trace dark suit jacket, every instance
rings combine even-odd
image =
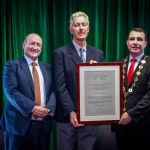
[[[146,133],[150,134],[150,57],[147,57],[146,59],[146,63],[141,71],[141,73],[138,77],[138,81],[137,81],[132,93],[128,95],[126,99],[127,101],[126,106],[127,112],[129,115],[133,120],[127,125],[128,129],[131,133],[136,133],[134,134],[141,133]],[[132,77],[129,87],[128,88],[127,81],[126,79],[124,84],[127,91],[130,88],[136,76],[136,72],[139,70],[140,62],[139,63]],[[113,132],[120,133],[122,130],[123,125],[112,124],[112,126],[111,127]],[[127,60],[127,64],[125,68],[125,73],[127,73],[128,65],[129,60]],[[119,61],[123,62],[125,60],[123,59]],[[124,75],[127,77],[127,74]],[[143,60],[144,56],[143,58],[140,60]]]
[[[53,70],[55,82],[55,87],[57,98],[56,115],[55,113],[56,121],[64,123],[69,123],[70,121],[70,117],[69,115],[71,111],[75,111],[76,109],[76,64],[77,62],[81,62],[80,58],[72,42],[70,44],[63,46],[54,51],[53,56]],[[103,52],[100,50],[89,45],[87,45],[86,50],[86,62],[90,62],[88,61],[93,60],[100,62],[103,62],[104,60]]]
[[[5,108],[4,109],[1,120],[1,125],[3,130],[9,133],[11,133],[17,135],[24,135],[27,131],[31,120],[32,112],[33,109],[35,105],[34,98],[34,87],[31,73],[30,72],[28,65],[24,57],[15,60],[7,61],[4,67],[3,84],[5,94],[7,99]],[[46,107],[54,112],[56,103],[55,94],[53,89],[52,68],[50,65],[40,61],[38,62],[42,72],[45,85],[46,101]],[[46,116],[43,120],[44,126],[44,130],[46,134],[50,133],[52,120],[51,116]]]

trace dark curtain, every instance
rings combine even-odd
[[[144,29],[147,33],[149,41],[150,33],[150,17],[148,17],[150,13],[150,0],[0,0],[0,48],[1,54],[0,56],[1,60],[0,73],[1,77],[0,84],[1,82],[0,97],[0,116],[2,112],[5,105],[5,96],[3,91],[2,82],[3,69],[4,63],[8,60],[17,58],[23,55],[22,43],[26,35],[30,33],[36,33],[40,35],[43,39],[43,50],[39,60],[41,60],[51,64],[51,60],[52,52],[57,48],[68,43],[72,40],[72,36],[69,32],[69,20],[71,14],[77,11],[82,11],[86,13],[89,17],[90,23],[90,31],[87,39],[87,43],[103,50],[104,52],[106,61],[109,62],[119,59],[128,55],[128,50],[126,44],[127,37],[130,30],[135,27],[140,27]],[[54,120],[53,125],[53,130],[51,136],[51,145],[50,150],[56,150],[56,123]],[[150,46],[149,43],[145,51],[146,55],[150,54],[149,48]]]

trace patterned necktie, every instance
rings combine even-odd
[[[83,54],[84,50],[84,49],[81,48],[79,49],[80,53],[80,58],[82,62],[85,62],[85,59]]]
[[[129,84],[131,79],[134,71],[134,67],[136,60],[137,59],[133,58],[131,60],[131,65],[128,72],[128,86]]]
[[[36,67],[36,62],[32,62],[33,71],[32,69],[32,71],[34,83],[34,88],[35,98],[35,102],[37,106],[41,105],[41,101],[40,88],[39,78],[38,73]]]

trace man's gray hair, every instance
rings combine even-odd
[[[73,25],[73,19],[74,17],[78,17],[82,16],[85,17],[86,21],[88,24],[89,26],[89,19],[87,15],[83,12],[79,11],[80,12],[73,13],[70,18],[70,22],[69,20],[70,24],[70,29]]]

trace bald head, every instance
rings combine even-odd
[[[28,35],[27,35],[23,43],[24,54],[32,60],[35,61],[38,57],[40,54],[42,50],[42,38],[37,34],[33,33]]]
[[[42,39],[39,35],[35,33],[30,33],[32,34],[29,34],[25,37],[24,42],[27,42],[28,38],[35,36],[33,37],[39,37],[37,38],[41,39],[42,42]]]

